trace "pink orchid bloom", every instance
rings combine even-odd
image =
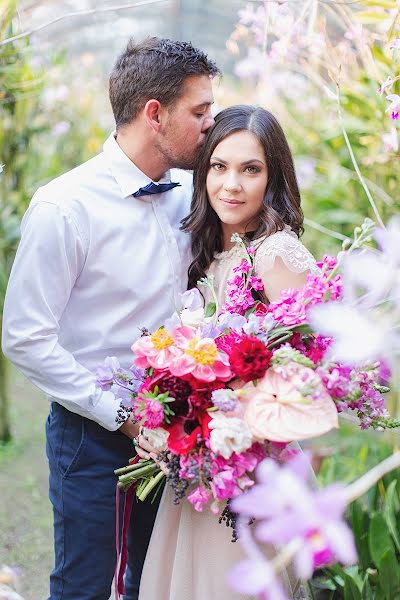
[[[247,403],[244,419],[255,439],[282,442],[301,440],[318,436],[338,427],[338,418],[336,406],[324,387],[320,378],[312,369],[298,365],[292,365],[292,372],[287,376],[270,368],[259,382],[255,388],[252,383],[244,385],[246,392],[245,398]],[[317,386],[317,392],[313,398],[304,397],[299,390],[302,386],[302,380],[305,376]],[[288,364],[289,373],[292,364]]]
[[[165,328],[159,328],[155,333],[141,337],[130,347],[135,355],[135,363],[137,367],[142,368],[152,367],[156,369],[161,370],[168,368],[172,359],[174,358],[177,352],[174,346],[174,341]]]
[[[232,377],[228,356],[217,348],[214,339],[210,338],[201,338],[196,330],[190,327],[185,327],[176,328],[172,333],[173,340],[177,351],[169,365],[170,372],[175,376],[180,377],[184,375],[191,374],[197,379],[209,382],[218,380],[227,381]]]

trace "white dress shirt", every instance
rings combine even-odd
[[[170,172],[171,180],[183,184],[165,193],[134,198],[131,194],[152,181],[128,159],[111,134],[98,156],[40,188],[34,196],[22,222],[20,243],[9,281],[3,316],[3,352],[27,377],[53,400],[72,411],[97,422],[109,430],[117,429],[116,415],[121,403],[110,391],[102,391],[95,387],[95,370],[106,356],[116,356],[123,367],[129,367],[134,360],[129,346],[139,337],[141,326],[153,331],[178,307],[179,295],[187,287],[187,271],[190,260],[190,238],[179,230],[180,221],[189,211],[192,189],[192,174],[174,169]]]

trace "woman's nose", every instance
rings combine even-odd
[[[227,191],[237,191],[241,189],[241,186],[240,181],[236,174],[232,171],[228,172],[227,172],[223,182],[223,188]]]

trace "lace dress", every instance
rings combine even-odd
[[[160,504],[143,570],[140,588],[139,600],[256,600],[252,597],[234,593],[227,585],[225,580],[227,572],[244,557],[240,543],[231,543],[231,529],[218,523],[218,519],[208,509],[199,514],[185,499],[177,506],[173,504],[173,494],[170,488],[166,485]],[[314,258],[302,244],[294,233],[287,229],[256,242],[256,272],[262,279],[274,266],[275,258],[279,255],[289,270],[299,273],[317,269]],[[218,254],[209,269],[209,273],[214,275],[215,288],[220,306],[225,302],[226,281],[233,276],[233,269],[243,257],[243,250],[234,246],[232,250]],[[296,579],[287,571],[282,574],[282,581],[289,597],[299,600],[308,598],[307,593]],[[272,557],[276,552],[272,546],[264,546],[265,555]]]

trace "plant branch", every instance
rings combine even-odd
[[[44,29],[56,23],[69,18],[84,16],[101,13],[123,10],[167,1],[168,0],[142,0],[142,1],[134,3],[122,5],[118,5],[107,7],[70,12],[60,16],[35,28],[29,30],[11,37],[4,40],[0,41],[0,47],[26,37],[28,37],[35,33]]]
[[[351,484],[347,486],[347,503],[350,503],[364,494],[374,485],[388,473],[399,467],[400,469],[400,451],[399,450],[373,468],[360,478]]]
[[[383,222],[381,217],[367,185],[361,173],[357,162],[349,139],[344,124],[341,107],[340,90],[339,83],[335,81],[337,88],[338,111],[339,119],[343,135],[355,170],[357,174],[361,184],[365,192],[373,210],[376,218],[380,226],[385,230],[385,226]]]

